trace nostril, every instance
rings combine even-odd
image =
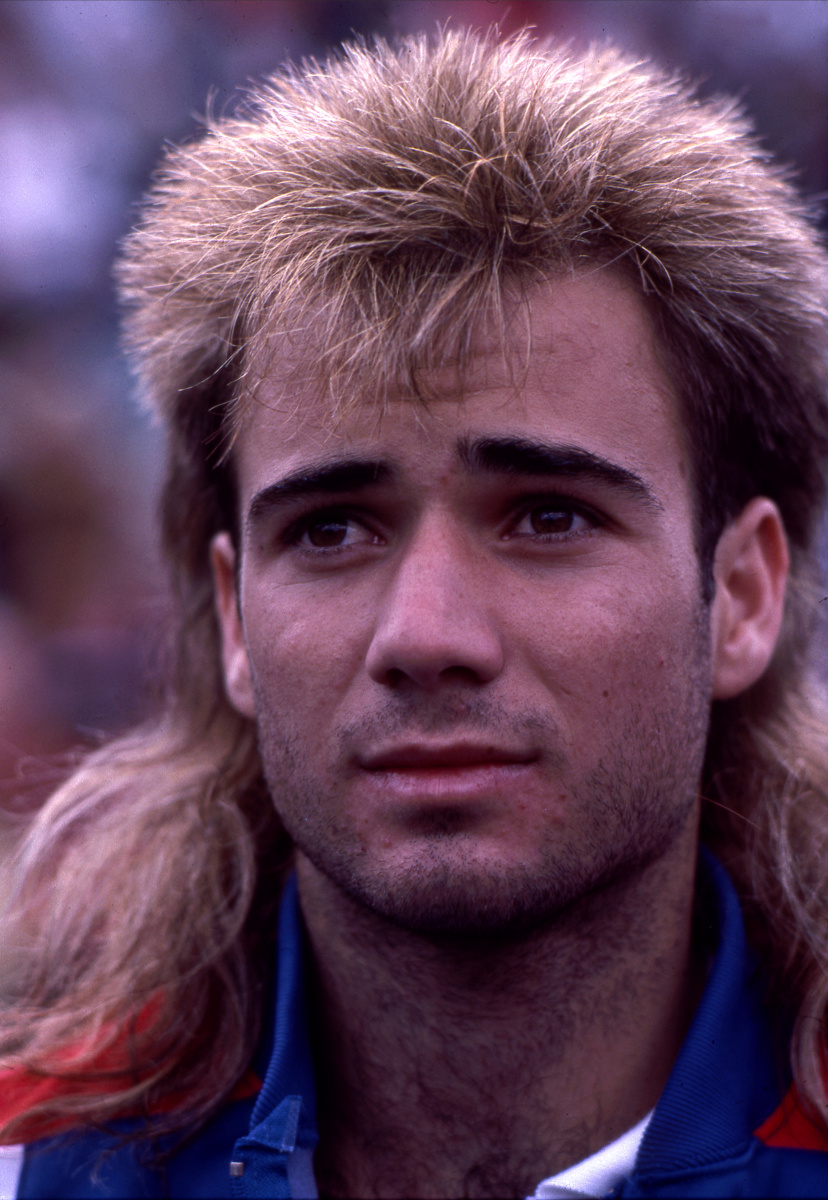
[[[394,667],[389,669],[384,680],[378,680],[387,686],[397,690],[402,690],[408,685],[413,684],[420,688],[436,687],[446,684],[478,685],[486,680],[470,667],[460,666],[451,666],[432,672],[421,670],[417,672]]]

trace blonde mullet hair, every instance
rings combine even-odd
[[[178,659],[160,717],[145,728],[94,753],[40,811],[19,858],[0,1033],[0,1064],[82,1081],[74,1094],[36,1105],[3,1134],[13,1140],[33,1122],[68,1116],[82,1124],[155,1109],[173,1094],[182,1100],[147,1132],[192,1128],[218,1108],[248,1065],[257,1034],[280,880],[289,851],[261,777],[254,731],[223,697],[209,563],[210,538],[237,523],[231,450],[234,433],[256,394],[257,371],[285,348],[314,375],[335,413],[350,403],[382,403],[391,391],[427,403],[429,371],[451,362],[464,366],[482,319],[506,337],[513,303],[537,284],[581,268],[620,271],[645,298],[682,411],[697,493],[697,534],[703,595],[713,594],[713,553],[723,526],[755,494],[771,495],[781,509],[792,548],[793,574],[782,639],[770,672],[742,698],[714,705],[704,778],[705,838],[728,863],[776,997],[794,1021],[793,1068],[798,1086],[824,1124],[828,1111],[821,1068],[828,989],[828,705],[809,652],[820,614],[817,556],[827,451],[825,262],[808,210],[754,140],[732,101],[696,99],[685,83],[604,47],[579,55],[519,37],[500,44],[467,32],[351,47],[327,62],[286,69],[254,92],[237,116],[209,120],[202,137],[167,154],[118,267],[127,341],[146,403],[160,416],[169,442],[162,531],[181,611]],[[100,1067],[101,1048],[120,1046],[128,1032],[127,1083],[112,1092],[125,1067]]]

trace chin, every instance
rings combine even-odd
[[[356,903],[394,925],[416,934],[457,939],[495,939],[525,934],[551,924],[596,893],[634,875],[647,864],[640,861],[589,862],[562,854],[549,856],[531,866],[525,863],[502,865],[474,860],[465,838],[449,849],[444,840],[408,855],[405,861],[369,870],[362,855],[359,861],[344,859],[335,860],[303,850],[318,871]]]

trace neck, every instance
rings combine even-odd
[[[429,937],[396,927],[347,897],[300,855],[298,864],[301,901],[313,951],[314,1037],[318,1067],[320,1142],[315,1165],[322,1195],[418,1196],[531,1194],[540,1180],[589,1155],[636,1123],[657,1101],[684,1036],[701,989],[690,948],[695,855],[682,847],[632,876],[598,890],[540,928],[509,938],[468,939]]]

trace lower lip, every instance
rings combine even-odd
[[[515,788],[528,782],[528,777],[532,763],[488,763],[464,766],[397,768],[364,771],[364,776],[372,790],[410,802],[448,802],[477,801],[488,798],[514,797]]]

